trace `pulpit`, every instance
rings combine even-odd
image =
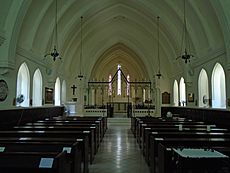
[[[69,115],[74,114],[76,114],[77,111],[76,110],[77,105],[76,107],[77,102],[66,102],[67,110],[67,111]]]

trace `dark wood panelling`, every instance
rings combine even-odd
[[[169,111],[173,113],[174,114],[179,114],[175,116],[178,116],[188,118],[195,120],[201,121],[210,122],[217,124],[217,125],[229,128],[230,126],[230,111],[222,109],[203,108],[197,108],[179,107],[162,107],[161,109],[161,113],[163,117],[166,116],[167,112]]]
[[[21,125],[28,122],[33,122],[35,121],[58,116],[62,116],[64,112],[64,107],[60,106],[53,106],[51,107],[34,107],[28,108],[22,107],[24,108],[18,108],[6,110],[0,110],[0,128],[10,128],[13,126],[17,125]]]

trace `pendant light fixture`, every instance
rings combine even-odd
[[[81,20],[80,33],[80,40],[81,38],[80,47],[80,69],[79,67],[80,71],[80,74],[79,72],[78,79],[80,79],[80,81],[83,77],[81,69],[82,67],[82,52],[83,48],[82,39],[82,28],[83,16],[81,16]]]
[[[162,76],[162,75],[160,71],[160,59],[159,44],[159,22],[160,18],[161,17],[157,16],[157,51],[158,65],[158,69],[159,67],[158,72],[156,75],[158,78],[159,80]]]
[[[54,42],[54,46],[52,52],[46,54],[44,57],[51,56],[53,59],[54,62],[56,59],[60,59],[62,58],[58,55],[60,55],[58,51],[58,39],[57,24],[57,0],[55,0],[55,21],[53,35],[53,39],[52,41]]]
[[[185,61],[183,62],[187,63],[190,62],[191,57],[195,57],[194,56],[190,54],[190,42],[188,34],[187,26],[186,15],[186,5],[185,1],[187,0],[184,0],[184,20],[183,18],[184,22],[183,20],[184,23],[182,35],[181,50],[181,55],[176,59],[181,58]],[[184,52],[183,50],[184,48]]]

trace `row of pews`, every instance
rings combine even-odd
[[[107,128],[107,121],[106,117],[73,117],[61,117],[54,119],[47,119],[12,127],[6,128],[0,130],[0,173],[13,173],[17,172],[30,173],[89,173],[89,164],[93,164],[94,157],[98,150],[99,145],[102,140]]]
[[[142,118],[132,117],[131,122],[131,129],[150,169],[150,173],[202,173],[230,173],[230,130],[225,128],[218,127],[214,124],[207,123],[200,121],[194,121],[189,119],[177,117],[169,118],[140,117]]]

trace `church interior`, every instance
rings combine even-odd
[[[229,116],[230,104],[230,29],[230,0],[88,0],[0,0],[0,147],[0,172],[9,173],[19,170],[26,172],[50,173],[53,171],[61,173],[103,173],[117,172],[182,173],[200,172],[217,173],[230,172],[230,120]]]

